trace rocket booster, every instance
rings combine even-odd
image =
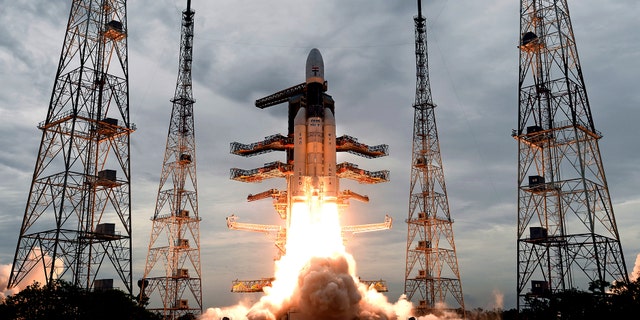
[[[323,103],[324,87],[324,63],[319,50],[314,48],[309,53],[306,63],[306,90],[305,97],[306,103],[299,108],[294,119],[293,179],[290,184],[293,201],[305,201],[309,195],[321,197],[326,201],[336,201],[338,194],[338,180],[336,174],[336,127],[334,114],[330,107]]]

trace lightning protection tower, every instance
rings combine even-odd
[[[413,133],[413,148],[411,160],[411,174],[408,225],[404,290],[409,300],[418,299],[415,314],[438,313],[439,309],[455,309],[459,307],[464,314],[464,302],[453,234],[453,221],[449,212],[449,202],[446,189],[435,115],[435,105],[432,100],[429,82],[429,72],[427,56],[427,33],[426,20],[422,15],[421,0],[418,0],[418,15],[414,17],[416,50],[416,97],[414,106]]]
[[[520,48],[518,129],[512,133],[518,144],[518,212],[517,241],[517,279],[518,309],[526,308],[529,297],[545,299],[557,293],[574,288],[592,288],[595,292],[605,294],[606,282],[617,281],[628,281],[626,268],[598,144],[601,134],[595,127],[584,82],[566,0],[522,0],[520,10]]]
[[[120,280],[115,285],[131,294],[132,288],[131,214],[130,203],[130,134],[136,129],[129,119],[126,0],[99,1],[77,0],[71,2],[70,13],[46,119],[37,126],[43,131],[8,287],[25,286],[31,277],[44,275],[47,285],[60,278],[84,288],[96,290],[114,288],[114,279]]]
[[[197,194],[195,133],[194,122],[191,69],[194,28],[194,13],[190,5],[191,1],[187,0],[187,8],[182,13],[182,22],[178,78],[174,97],[171,101],[173,105],[155,211],[152,219],[153,223],[143,279],[139,283],[141,290],[140,298],[149,301],[148,309],[159,312],[166,319],[176,319],[187,314],[202,314],[201,270],[200,251],[198,201]]]
[[[428,71],[426,21],[421,12],[421,0],[418,0],[418,15],[414,17],[415,27],[416,73],[417,78],[414,111],[414,123],[409,207],[405,278],[405,292],[408,300],[419,300],[415,310],[416,315],[424,315],[428,313],[437,313],[441,309],[450,309],[461,308],[464,316],[464,302],[452,227],[453,221],[450,215],[434,110],[436,106],[432,101]]]

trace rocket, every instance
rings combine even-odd
[[[289,185],[292,202],[306,201],[308,196],[320,197],[325,201],[336,201],[339,193],[338,179],[336,175],[336,125],[332,98],[325,94],[326,86],[324,75],[324,65],[322,56],[319,50],[315,48],[310,51],[306,61],[305,73],[306,77],[306,89],[304,95],[304,101],[295,114],[293,125],[294,140],[293,157],[293,174]]]
[[[369,172],[358,168],[356,164],[346,163],[336,164],[336,152],[347,152],[367,158],[375,158],[387,155],[387,145],[371,146],[358,142],[356,138],[348,136],[336,137],[335,102],[327,92],[328,88],[324,73],[324,63],[320,51],[315,48],[309,52],[305,67],[305,81],[301,83],[256,100],[255,106],[262,109],[288,102],[288,129],[286,137],[278,134],[267,137],[261,142],[246,144],[235,142],[231,144],[231,153],[248,157],[272,151],[286,151],[286,163],[274,162],[266,164],[261,168],[250,170],[231,168],[231,179],[247,182],[258,182],[268,178],[279,177],[287,177],[287,189],[285,193],[268,191],[260,194],[280,199],[277,206],[279,213],[285,213],[283,208],[296,202],[306,202],[311,196],[323,201],[344,204],[350,197],[367,202],[368,198],[347,190],[341,191],[339,187],[339,178],[347,178],[363,183],[376,183],[388,181],[388,171]],[[284,201],[287,206],[282,207]]]
[[[308,205],[310,214],[309,218],[320,219],[324,216],[324,209],[315,205],[330,204],[329,209],[333,203],[338,211],[349,204],[349,198],[368,203],[369,198],[351,191],[339,189],[339,179],[345,178],[368,184],[384,182],[388,182],[388,171],[370,171],[359,169],[357,165],[346,162],[337,164],[336,152],[346,152],[367,158],[376,158],[388,155],[388,145],[371,146],[358,142],[356,138],[345,135],[336,138],[335,101],[327,92],[328,86],[324,74],[324,63],[320,51],[315,48],[309,52],[305,67],[305,81],[256,100],[255,107],[263,109],[284,103],[288,104],[288,124],[287,135],[276,134],[266,137],[261,141],[248,144],[234,142],[230,144],[232,154],[248,157],[274,151],[286,151],[286,163],[275,161],[266,164],[262,167],[248,170],[232,167],[230,174],[233,180],[252,183],[275,177],[286,178],[287,186],[286,192],[276,189],[272,189],[247,196],[248,202],[272,197],[274,207],[282,219],[287,221],[286,226],[245,223],[238,223],[234,214],[227,218],[227,225],[229,229],[262,232],[276,238],[276,245],[283,255],[286,251],[287,238],[292,219],[293,207],[301,204]],[[392,218],[386,215],[384,223],[340,227],[343,233],[357,233],[389,229],[392,223]]]

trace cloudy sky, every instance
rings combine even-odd
[[[254,100],[303,81],[306,56],[312,47],[321,49],[330,93],[336,101],[337,134],[349,134],[368,144],[389,144],[390,156],[379,159],[361,159],[340,153],[338,160],[353,162],[368,170],[391,170],[391,182],[378,185],[343,184],[371,199],[369,204],[354,203],[342,219],[349,224],[381,222],[387,213],[395,219],[392,230],[360,235],[348,242],[361,278],[387,280],[390,290],[386,295],[394,302],[403,292],[408,205],[415,71],[413,16],[417,13],[414,0],[347,0],[304,1],[192,0],[195,11],[194,86],[202,247],[204,307],[232,305],[243,297],[229,292],[232,279],[255,279],[272,275],[276,249],[264,235],[226,230],[225,217],[234,213],[244,222],[274,224],[279,220],[269,201],[246,203],[246,195],[285,185],[282,179],[254,185],[229,180],[230,167],[253,168],[284,157],[280,152],[247,159],[229,155],[229,142],[254,142],[274,133],[287,133],[285,105],[262,110],[253,107]],[[428,20],[429,67],[444,167],[466,307],[494,308],[496,294],[504,294],[504,308],[515,307],[517,145],[510,135],[517,121],[519,2],[512,0],[481,1],[469,0],[424,2],[423,11]],[[574,30],[596,127],[604,134],[600,146],[628,269],[632,269],[640,247],[640,219],[636,210],[640,205],[640,146],[640,94],[638,76],[640,56],[640,3],[636,0],[583,0],[570,2]],[[71,1],[32,0],[27,2],[0,0],[0,230],[0,265],[11,264],[41,135],[36,125],[45,118]],[[131,1],[128,6],[131,116],[138,129],[131,137],[133,185],[134,279],[142,277],[165,143],[177,72],[181,14],[187,1],[169,0]]]

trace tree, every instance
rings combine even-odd
[[[38,283],[32,284],[16,294],[8,297],[0,304],[0,320],[50,320],[59,319],[82,320],[122,319],[151,320],[162,319],[160,315],[150,312],[136,302],[135,298],[117,289],[97,291],[88,291],[63,280],[59,280],[49,285],[42,286]]]
[[[579,319],[583,320],[594,319],[622,319],[634,314],[640,314],[640,279],[629,282],[616,282],[612,285],[606,282],[595,282],[590,284],[588,292],[575,289],[564,290],[545,297],[532,297],[527,300],[529,308],[521,311],[517,319],[531,320],[544,319],[559,319],[566,320]],[[508,315],[505,319],[513,319],[512,315]]]
[[[197,318],[194,314],[190,313],[188,313],[184,315],[177,318],[177,320],[196,320]]]
[[[611,300],[611,311],[617,315],[621,315],[640,314],[640,277],[627,283],[623,282],[615,282],[611,287],[612,292],[613,294]]]

